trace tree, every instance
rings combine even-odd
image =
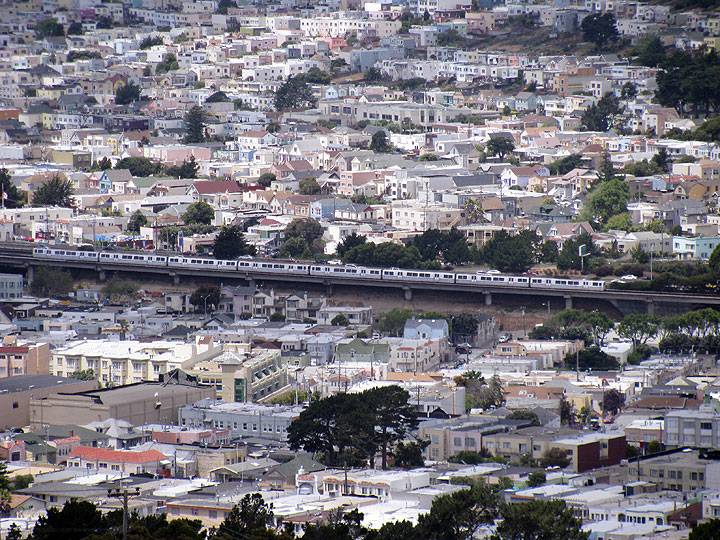
[[[337,255],[342,259],[345,255],[347,253],[353,248],[363,244],[366,242],[366,237],[362,235],[359,235],[355,232],[354,232],[347,236],[337,245],[336,250]]]
[[[425,464],[422,453],[430,444],[430,440],[424,439],[426,440],[421,440],[406,442],[400,441],[397,445],[394,451],[394,463],[395,467],[406,468],[423,467]]]
[[[498,500],[497,496],[485,482],[477,482],[470,488],[434,498],[430,513],[420,515],[418,525],[418,533],[415,538],[427,540],[471,540],[483,525],[493,523],[497,510]]]
[[[209,309],[210,312],[217,308],[220,302],[220,289],[216,286],[202,286],[194,291],[190,297],[189,301],[194,307],[196,311],[202,309],[205,313]]]
[[[515,235],[511,235],[505,231],[499,231],[483,248],[480,253],[480,259],[501,272],[507,272],[518,273],[527,271],[537,260],[536,253],[539,239],[534,232],[526,231]]]
[[[288,80],[279,87],[275,94],[274,104],[277,111],[281,111],[311,108],[315,106],[316,100],[310,87],[302,76],[290,76]]]
[[[180,178],[197,178],[199,167],[193,154],[179,166],[173,166],[166,169],[165,173],[169,176]]]
[[[502,406],[505,401],[502,385],[500,378],[496,375],[491,378],[489,384],[481,375],[475,376],[475,372],[469,372],[456,379],[457,384],[466,387],[466,409],[480,408],[484,410],[488,410]]]
[[[617,230],[630,231],[633,227],[633,226],[629,212],[623,212],[623,213],[614,215],[610,217],[605,225],[605,230]]]
[[[549,165],[550,173],[553,175],[564,175],[576,168],[579,168],[582,164],[582,155],[578,154],[573,154],[554,161]]]
[[[42,39],[46,37],[57,37],[64,36],[64,27],[54,18],[48,18],[38,22],[35,29],[37,39]]]
[[[160,36],[152,36],[147,36],[141,41],[139,46],[141,50],[145,50],[150,48],[154,46],[163,45],[163,38]]]
[[[314,178],[308,178],[300,180],[299,185],[299,190],[300,194],[305,195],[315,195],[321,193],[321,188],[316,179]]]
[[[708,261],[708,265],[712,272],[713,272],[717,275],[720,275],[720,245],[713,250]]]
[[[73,198],[74,190],[72,182],[68,179],[63,178],[56,174],[38,187],[33,194],[33,206],[51,206],[70,207],[74,206],[74,202]]]
[[[134,282],[117,278],[114,278],[106,283],[102,290],[103,294],[114,304],[125,304],[132,300],[138,292],[138,286]]]
[[[614,322],[606,315],[599,311],[595,310],[584,315],[583,322],[588,326],[594,342],[597,346],[603,346],[606,336],[614,327]]]
[[[95,373],[93,369],[88,369],[82,370],[75,371],[69,376],[75,379],[88,381],[89,380],[94,380],[97,378]]]
[[[506,155],[513,152],[515,148],[514,142],[508,138],[504,137],[491,137],[486,146],[486,152],[491,155],[498,156],[502,160],[504,160]]]
[[[36,269],[34,278],[31,284],[31,290],[34,295],[39,296],[65,296],[73,290],[73,285],[74,281],[70,272],[44,267],[40,267]]]
[[[247,243],[241,228],[236,225],[230,225],[222,228],[216,237],[213,246],[213,255],[216,259],[229,260],[234,260],[241,256],[248,255],[254,256],[257,252],[256,247]]]
[[[368,450],[374,454],[374,448],[367,448],[373,443],[374,426],[370,417],[368,403],[363,400],[364,394],[348,394],[344,393],[327,397],[313,402],[294,419],[288,428],[288,443],[293,450],[301,448],[308,452],[320,452],[325,464],[332,465],[345,464],[351,455],[345,451],[351,449],[357,452],[362,461],[368,457]]]
[[[472,340],[477,333],[479,321],[478,317],[470,313],[460,313],[462,314],[453,315],[451,321],[451,332],[454,339]]]
[[[584,245],[585,253],[592,255],[596,252],[596,248],[591,236],[588,233],[584,232],[575,239],[567,240],[563,243],[563,247],[558,256],[557,265],[560,270],[570,270],[568,269],[580,270],[583,265],[579,253],[580,246]]]
[[[74,500],[65,503],[62,509],[50,508],[45,515],[39,517],[33,530],[32,540],[53,540],[57,538],[84,538],[93,534],[101,534],[106,528],[102,514],[91,502]]]
[[[23,540],[23,535],[21,530],[15,522],[11,523],[5,538],[7,540]]]
[[[148,222],[147,218],[140,210],[136,210],[130,217],[127,226],[127,230],[130,232],[139,233],[141,227],[146,226]]]
[[[155,73],[158,75],[171,71],[179,69],[179,66],[176,55],[173,53],[166,53],[162,61],[156,66]]]
[[[144,157],[128,157],[120,160],[115,164],[115,169],[125,169],[129,170],[131,175],[135,177],[147,177],[161,172],[162,168],[161,164]]]
[[[12,181],[12,178],[9,172],[6,168],[0,168],[0,195],[4,199],[3,203],[6,208],[17,208],[23,205],[23,197],[20,191]]]
[[[189,205],[182,217],[184,223],[188,225],[195,224],[199,224],[210,225],[215,217],[215,212],[212,206],[202,200]]]
[[[687,540],[715,540],[720,537],[720,519],[711,519],[703,523],[696,524],[692,529]]]
[[[378,153],[388,153],[392,152],[393,148],[388,139],[386,132],[383,130],[379,130],[373,134],[371,140],[369,148],[371,150]]]
[[[671,168],[671,161],[668,153],[665,148],[662,148],[652,157],[651,162],[656,168],[663,172],[669,172]]]
[[[580,369],[585,370],[589,369],[598,370],[609,370],[618,369],[619,365],[617,360],[605,353],[598,346],[591,346],[580,351],[576,354],[569,353],[565,358],[565,366],[574,370],[577,361]]]
[[[140,99],[141,91],[140,87],[132,82],[129,82],[124,85],[118,87],[115,94],[115,103],[118,105],[127,105]]]
[[[321,84],[326,85],[330,83],[332,78],[330,74],[322,70],[317,67],[311,67],[305,74],[301,75],[302,79],[306,82],[310,84]]]
[[[602,405],[603,411],[608,411],[616,415],[625,404],[625,396],[616,389],[613,388],[609,390],[604,391]]]
[[[543,467],[558,467],[563,468],[568,466],[570,462],[564,450],[560,448],[551,448],[544,453],[540,461]]]
[[[531,410],[527,409],[517,409],[510,414],[505,418],[512,420],[526,420],[531,422],[533,426],[539,426],[540,422],[536,413]]]
[[[665,61],[666,57],[665,47],[663,44],[661,39],[656,35],[649,36],[646,36],[640,39],[634,48],[634,52],[637,56],[636,60],[638,64],[649,67],[657,67]]]
[[[399,386],[394,385],[375,388],[363,393],[372,411],[373,421],[375,425],[375,439],[381,454],[381,462],[383,470],[387,468],[387,457],[391,446],[404,439],[407,433],[417,428],[418,420],[415,408],[409,404],[410,394]]]
[[[375,67],[370,67],[365,73],[364,78],[365,82],[378,82],[383,80],[383,76],[381,70]]]
[[[73,35],[83,35],[84,32],[83,27],[81,22],[75,21],[68,25],[67,32],[66,32],[68,36]]]
[[[637,87],[633,82],[627,81],[621,88],[621,95],[620,97],[622,100],[629,101],[633,99],[637,96],[638,92]]]
[[[611,44],[613,44],[619,39],[619,35],[616,18],[612,13],[608,12],[603,14],[599,13],[594,13],[587,16],[581,21],[581,27],[583,34],[583,39],[594,44],[597,50],[601,50]]]
[[[591,192],[587,198],[585,207],[583,210],[583,216],[587,219],[602,224],[606,224],[610,217],[627,212],[627,206],[629,199],[629,186],[624,180],[618,179],[613,179],[601,183]]]
[[[7,466],[4,462],[0,462],[0,515],[5,515],[9,511],[11,498],[10,483],[7,473]]]
[[[592,131],[599,131],[604,132],[609,130],[614,125],[616,117],[622,113],[623,109],[618,98],[613,93],[608,93],[601,98],[597,104],[591,105],[582,115],[581,123],[585,130]]]
[[[193,106],[184,116],[185,135],[182,141],[186,144],[201,143],[205,141],[205,112],[203,108],[199,106]]]
[[[618,327],[618,334],[623,337],[632,341],[633,345],[633,350],[637,350],[638,347],[645,344],[650,339],[658,334],[660,327],[660,319],[654,316],[643,314],[631,314],[624,317]]]
[[[218,14],[226,15],[228,13],[228,9],[233,8],[237,8],[237,4],[235,0],[219,0],[217,10]]]
[[[111,160],[107,157],[103,157],[98,163],[97,161],[97,168],[102,171],[112,169],[112,164]]]
[[[572,508],[568,507],[564,501],[558,500],[534,500],[528,503],[512,504],[503,504],[500,510],[500,521],[491,540],[587,540],[589,535],[582,530],[582,521],[574,515]]]
[[[533,487],[538,487],[544,485],[546,481],[546,474],[542,471],[533,471],[528,475],[527,486],[532,488]]]
[[[378,328],[383,333],[396,336],[404,329],[405,323],[412,315],[410,310],[402,308],[394,308],[384,313],[379,317]]]
[[[345,327],[349,326],[350,322],[347,317],[343,314],[338,314],[331,320],[330,324],[333,326],[341,326]]]
[[[308,243],[304,238],[298,237],[291,237],[284,240],[279,249],[279,255],[284,258],[301,259],[312,259],[313,254]]]
[[[541,246],[540,258],[540,262],[547,263],[555,263],[557,260],[559,255],[559,251],[557,243],[551,240],[546,240]]]
[[[265,188],[270,187],[271,183],[277,179],[275,174],[270,173],[264,173],[258,178],[257,182],[260,186],[265,187]]]

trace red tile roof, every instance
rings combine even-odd
[[[107,448],[99,448],[84,446],[77,446],[71,452],[68,458],[79,458],[89,461],[102,461],[116,463],[135,463],[139,464],[157,462],[166,459],[166,456],[157,450],[150,450],[139,452],[115,450]]]
[[[0,354],[4,353],[5,354],[25,354],[29,352],[29,347],[25,346],[0,346]]]
[[[194,182],[193,185],[199,194],[203,195],[221,193],[239,193],[243,191],[243,189],[239,183],[240,182],[229,180],[219,180],[217,181],[202,181]]]

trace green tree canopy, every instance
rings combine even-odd
[[[584,40],[593,43],[598,51],[606,48],[618,41],[619,37],[616,18],[611,12],[605,13],[594,13],[587,16],[582,20],[581,25]]]
[[[584,218],[595,223],[604,224],[613,216],[627,212],[627,206],[629,199],[629,186],[624,180],[617,178],[608,181],[602,182],[588,195],[585,207],[582,214]]]
[[[186,144],[201,143],[205,141],[205,122],[206,114],[203,108],[199,106],[193,106],[184,116],[185,135],[182,141]]]
[[[4,168],[0,168],[0,196],[4,197],[3,205],[7,208],[17,208],[23,206],[24,198],[22,194],[12,181],[12,177],[7,169],[3,167]]]
[[[199,169],[199,166],[196,161],[194,155],[191,155],[188,159],[184,160],[180,166],[173,166],[166,168],[165,173],[169,176],[180,178],[186,178],[188,179],[197,178]]]
[[[189,301],[194,307],[197,312],[199,310],[204,311],[207,306],[207,312],[211,312],[217,308],[220,302],[221,295],[220,290],[217,286],[202,286],[195,290],[190,297]]]
[[[147,217],[140,210],[136,210],[130,217],[128,221],[127,228],[129,232],[139,233],[141,227],[146,226],[148,222]]]
[[[64,36],[64,30],[63,25],[58,22],[56,18],[47,18],[38,22],[35,28],[36,38],[41,39],[48,37],[57,37]]]
[[[378,153],[389,153],[393,151],[392,143],[390,143],[386,133],[384,130],[379,130],[373,134],[371,140],[369,148],[371,150]]]
[[[503,504],[500,509],[501,520],[491,540],[587,540],[589,534],[581,530],[582,522],[574,514],[573,509],[567,506],[564,501],[556,500],[535,500],[527,503],[513,504]]]
[[[508,138],[504,137],[491,137],[486,146],[486,151],[489,155],[498,156],[502,161],[509,154],[513,152],[515,148],[514,142]]]
[[[189,205],[182,217],[184,223],[188,225],[195,224],[199,224],[210,225],[215,217],[215,212],[212,206],[202,200]]]
[[[132,82],[129,82],[124,85],[118,87],[115,94],[115,103],[118,105],[127,105],[140,99],[141,91],[139,86]]]
[[[233,260],[244,255],[256,255],[257,251],[255,246],[248,244],[240,227],[236,225],[230,225],[222,228],[216,237],[213,246],[213,254],[216,259]]]
[[[115,169],[125,169],[129,170],[131,175],[135,177],[146,177],[161,173],[162,165],[147,158],[143,157],[128,157],[120,160],[115,164]]]
[[[74,192],[72,181],[64,178],[56,174],[37,188],[33,194],[32,200],[34,206],[53,206],[70,207],[74,206],[74,202],[73,198]]]
[[[302,76],[291,76],[288,80],[279,87],[275,95],[275,107],[277,111],[304,109],[315,107],[316,100],[309,85]]]

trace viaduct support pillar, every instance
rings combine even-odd
[[[412,291],[410,287],[403,287],[404,297],[406,301],[411,301],[412,299]]]
[[[653,300],[648,300],[647,303],[647,314],[651,316],[655,315],[655,304]]]
[[[26,278],[26,285],[28,286],[32,284],[34,280],[34,275],[35,273],[34,266],[30,265],[27,267]]]
[[[176,273],[172,274],[171,273],[173,280],[173,284],[176,286],[180,284],[180,275]]]
[[[490,292],[485,292],[484,295],[484,302],[485,306],[491,306],[492,304],[492,293]]]
[[[565,301],[565,309],[572,309],[573,305],[572,298],[571,296],[566,296],[564,297]]]
[[[104,269],[99,269],[98,271],[99,281],[104,282],[105,282],[107,277]]]

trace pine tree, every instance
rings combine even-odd
[[[193,106],[184,118],[186,133],[183,141],[188,144],[205,142],[205,112],[203,108],[199,106]]]

